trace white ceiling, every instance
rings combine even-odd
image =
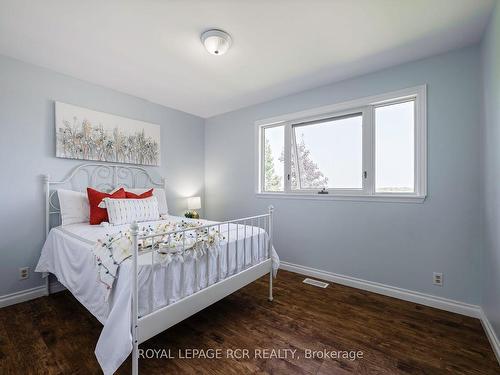
[[[213,0],[0,0],[0,53],[167,106],[205,117],[211,116],[300,91],[473,43],[479,40],[495,0]],[[199,41],[199,34],[211,27],[222,28],[233,36],[233,46],[225,56],[210,56]]]

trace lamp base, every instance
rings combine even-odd
[[[186,218],[199,219],[200,217],[198,212],[194,210],[189,210],[191,211],[186,211],[185,216]]]

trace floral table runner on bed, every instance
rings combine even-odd
[[[154,262],[167,264],[174,260],[183,261],[185,256],[196,258],[208,252],[213,252],[224,237],[214,228],[196,229],[204,223],[182,221],[161,223],[140,228],[138,236],[158,235],[158,237],[138,240],[139,253],[149,250],[153,252]],[[105,238],[98,240],[94,246],[93,253],[97,266],[99,279],[107,290],[106,299],[108,299],[116,279],[119,267],[124,261],[132,256],[132,238],[130,230],[126,230],[111,235],[107,234]],[[178,230],[190,229],[194,229],[172,234],[167,233]]]

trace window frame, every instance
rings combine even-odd
[[[352,109],[325,114],[325,116],[315,116],[297,121],[289,121],[291,143],[293,140],[293,145],[296,147],[295,129],[302,126],[307,126],[310,124],[325,122],[331,120],[339,119],[359,115],[361,115],[362,125],[362,137],[361,141],[362,147],[362,162],[361,179],[362,185],[361,189],[347,189],[331,188],[325,189],[329,194],[346,195],[366,195],[368,187],[362,175],[369,161],[365,154],[365,147],[366,139],[369,135],[367,134],[365,124],[367,112],[365,107],[358,108],[352,108]],[[305,188],[293,189],[291,187],[291,181],[289,181],[289,187],[288,192],[292,193],[311,194],[317,194],[318,189],[309,189]],[[291,175],[291,168],[285,169],[285,177],[289,172]],[[285,127],[285,132],[287,131]]]
[[[263,154],[265,149],[265,139],[264,135],[266,129],[270,129],[276,127],[282,126],[284,124],[279,123],[266,125],[261,126],[259,131],[260,135],[259,142],[259,155],[260,153],[259,160],[259,185],[262,193],[270,193],[268,194],[283,193],[281,191],[276,192],[265,190],[265,158]],[[283,179],[283,188],[284,188],[283,192],[286,191],[285,185],[286,185],[285,177],[287,169],[286,166],[286,160],[288,160],[286,153],[286,148],[285,146],[284,160],[285,160]],[[284,144],[286,144],[286,129],[284,129]]]
[[[419,203],[424,201],[427,195],[427,114],[426,103],[427,89],[426,85],[414,87],[317,108],[261,120],[255,122],[256,142],[256,179],[255,192],[257,197],[266,198],[270,197],[300,199],[377,201],[411,203]],[[362,112],[362,174],[362,189],[327,189],[328,194],[319,194],[317,189],[291,189],[291,181],[288,177],[291,173],[291,151],[294,126],[308,122],[324,120]],[[384,106],[412,100],[415,100],[414,145],[414,192],[380,193],[375,192],[375,107]],[[284,125],[284,140],[285,144],[284,157],[283,191],[273,192],[264,190],[263,149],[264,138],[262,129]]]

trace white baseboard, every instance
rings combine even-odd
[[[481,310],[480,306],[423,293],[396,287],[352,277],[321,270],[286,262],[280,262],[280,268],[289,271],[329,281],[343,285],[376,293],[440,309],[476,318],[481,318]]]
[[[0,297],[0,308],[24,302],[44,296],[45,296],[45,285],[40,286],[24,290],[1,296]],[[58,282],[53,282],[50,286],[51,293],[55,293],[61,291],[65,289],[63,285]]]
[[[499,362],[500,365],[500,341],[494,330],[487,317],[483,310],[481,309],[480,313],[481,315],[480,319],[484,329],[492,347],[498,362]]]
[[[33,299],[41,297],[45,295],[45,286],[41,286],[5,295],[0,297],[0,308],[27,301]]]

